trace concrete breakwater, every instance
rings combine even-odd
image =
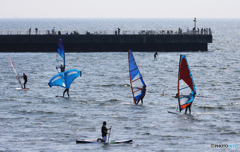
[[[134,51],[145,52],[151,52],[155,51],[162,52],[168,52],[197,51],[208,51],[208,43],[212,43],[212,34],[211,34],[188,33],[175,34],[173,32],[163,33],[149,33],[127,34],[102,34],[97,33],[93,34],[89,33],[85,34],[59,34],[53,35],[49,34],[39,35],[17,35],[19,34],[11,35],[0,35],[0,52],[56,52],[59,38],[63,39],[63,44],[66,52],[124,52],[130,49]]]

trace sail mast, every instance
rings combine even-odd
[[[129,59],[130,55],[130,49],[128,52],[128,59],[129,63],[128,61],[129,67],[129,75],[131,87],[133,98],[134,103],[136,104],[136,101],[134,97],[134,93],[132,83],[131,79],[132,81],[131,77],[130,66],[130,57]]]
[[[181,106],[180,97],[180,69],[181,65],[180,67],[181,63],[181,54],[180,56],[179,64],[178,77],[178,98],[179,108],[179,112],[181,112],[181,107],[180,104]]]
[[[14,71],[16,75],[16,77],[21,86],[22,89],[23,87],[20,80],[15,68],[11,59],[9,55],[8,56],[9,58]]]

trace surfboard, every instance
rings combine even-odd
[[[163,59],[158,59],[156,60],[151,60],[154,61],[159,61]]]
[[[103,142],[95,140],[76,140],[76,144],[80,144],[93,143],[106,143],[108,142]],[[109,144],[118,144],[131,143],[132,141],[132,139],[127,140],[115,141],[110,141]]]
[[[56,94],[56,97],[69,98],[68,96],[63,96],[65,97],[61,96],[57,96]]]
[[[175,114],[179,114],[181,113],[177,112],[168,111],[168,113]]]
[[[183,113],[176,112],[168,111],[168,113],[172,114],[183,115],[187,115],[191,116],[191,114]]]
[[[28,88],[24,88],[26,89],[22,88],[16,88],[16,90],[31,90]]]

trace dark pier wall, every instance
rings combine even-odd
[[[64,48],[66,52],[124,52],[130,49],[134,51],[145,52],[159,51],[160,52],[171,52],[194,51],[208,51],[208,43],[212,43],[212,35],[0,35],[0,52],[56,52],[58,45],[58,41],[60,37],[63,42]]]

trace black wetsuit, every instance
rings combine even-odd
[[[65,71],[65,67],[63,65],[61,68],[60,66],[61,72],[64,72]]]
[[[143,98],[145,97],[146,89],[142,89],[141,92],[142,95],[141,96],[138,100],[137,105],[141,99],[141,101],[142,105],[143,103]]]
[[[189,114],[191,114],[191,104],[193,103],[190,104],[186,107],[185,114],[187,113],[187,109],[189,109]]]
[[[65,89],[63,93],[63,97],[64,97],[65,92],[67,92],[69,98],[69,89]]]
[[[23,75],[24,83],[24,90],[26,88],[27,78],[27,76],[25,75]]]
[[[103,125],[101,129],[102,135],[102,137],[105,137],[107,134],[107,127]]]
[[[156,59],[157,53],[157,51],[154,55],[154,61]]]

